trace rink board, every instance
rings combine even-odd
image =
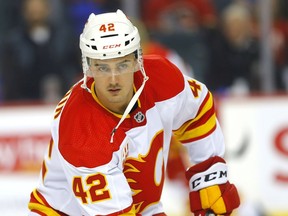
[[[270,216],[281,216],[288,215],[288,101],[288,97],[256,97],[234,98],[227,97],[216,101],[217,110],[226,141],[226,156],[229,166],[229,177],[238,187],[242,201],[242,205],[236,215],[242,216],[246,215],[253,216],[252,212],[260,208]],[[31,190],[35,187],[43,156],[49,142],[49,135],[51,119],[53,115],[54,106],[43,105],[0,106],[0,209],[4,216],[25,215]],[[184,209],[187,209],[187,193],[181,186],[174,183],[168,182],[165,186],[163,197],[164,206],[169,216],[176,215],[184,215]]]

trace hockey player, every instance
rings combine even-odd
[[[187,169],[186,176],[189,183],[191,211],[198,216],[212,210],[216,214],[229,215],[240,203],[236,187],[228,181],[226,164],[224,158],[224,141],[220,127],[215,115],[212,95],[204,84],[182,74],[179,69],[167,60],[158,56],[141,56],[140,39],[137,28],[129,21],[121,10],[116,12],[97,15],[91,14],[80,37],[80,47],[82,52],[84,78],[71,88],[56,107],[51,130],[51,141],[44,158],[38,186],[31,194],[29,205],[30,215],[58,215],[85,216],[105,215],[162,216],[166,215],[160,200],[163,186],[170,141],[172,134],[187,148],[192,166]]]

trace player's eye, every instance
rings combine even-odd
[[[99,72],[104,73],[109,73],[111,71],[109,67],[103,66],[98,66],[97,69]]]
[[[119,65],[118,64],[118,69],[119,71],[123,71],[127,69],[129,67],[128,64],[124,63]]]

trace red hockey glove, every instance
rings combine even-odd
[[[189,168],[186,172],[186,177],[189,182],[190,194],[189,193],[190,203],[190,208],[193,213],[197,216],[203,216],[210,211],[218,215],[222,215],[229,216],[233,210],[240,205],[240,201],[238,193],[236,188],[234,184],[230,184],[227,178],[227,168],[225,160],[220,157],[216,156],[209,159]]]

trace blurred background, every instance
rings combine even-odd
[[[191,76],[206,84],[214,95],[218,116],[225,136],[227,149],[225,157],[229,165],[229,177],[238,187],[242,202],[240,208],[232,215],[239,216],[288,216],[288,210],[288,0],[283,0],[60,0],[0,0],[0,205],[1,215],[27,215],[27,204],[31,191],[36,185],[44,152],[49,141],[50,124],[55,106],[72,84],[82,78],[81,58],[78,39],[89,14],[115,11],[120,7],[139,29],[144,54],[158,54],[163,55],[179,67],[184,74]],[[168,165],[167,181],[163,196],[163,201],[168,215],[178,216],[189,215],[187,184],[182,176],[185,168],[182,149],[177,147],[172,149]]]

